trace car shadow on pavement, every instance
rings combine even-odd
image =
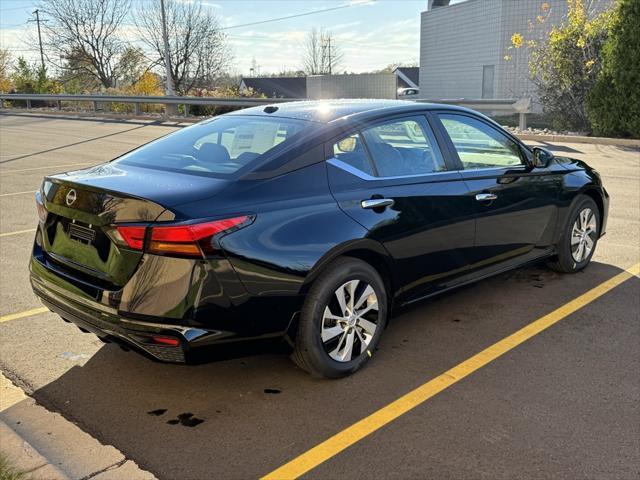
[[[35,399],[48,408],[59,412],[104,443],[113,445],[134,461],[160,478],[255,478],[269,471],[412,389],[621,272],[617,267],[594,262],[584,272],[564,276],[538,266],[519,269],[438,297],[406,310],[392,320],[371,363],[356,375],[339,381],[314,379],[293,365],[285,355],[264,352],[192,366],[161,364],[110,344],[103,347],[83,366],[77,366],[33,394]]]

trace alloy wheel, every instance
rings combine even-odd
[[[364,353],[376,332],[379,315],[378,299],[372,286],[361,280],[350,280],[342,285],[336,290],[325,308],[322,321],[321,332],[322,342],[326,353],[333,359],[339,362],[348,362]]]
[[[578,264],[588,258],[594,248],[597,232],[597,220],[593,211],[589,208],[584,208],[579,214],[572,228],[571,237],[571,252],[573,258]]]

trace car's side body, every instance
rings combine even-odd
[[[145,210],[148,221],[168,220],[176,222],[188,219],[250,215],[253,223],[219,239],[223,255],[205,260],[176,258],[145,253],[131,262],[135,271],[123,285],[98,281],[48,257],[43,226],[39,228],[30,267],[33,289],[54,312],[86,329],[131,343],[163,360],[184,361],[183,353],[199,346],[244,339],[283,335],[293,330],[306,293],[326,265],[343,255],[363,259],[381,273],[394,306],[406,304],[553,254],[571,205],[578,193],[592,196],[600,208],[602,233],[605,229],[609,198],[597,173],[581,162],[558,157],[544,168],[532,168],[530,149],[491,120],[475,112],[459,107],[401,102],[329,104],[327,111],[298,104],[280,105],[276,111],[259,108],[231,114],[259,116],[280,115],[315,122],[315,129],[283,152],[206,194],[208,182],[194,175],[194,189],[203,189],[200,198],[188,197],[166,209],[161,194],[146,202],[145,186],[138,193],[111,202],[112,214],[104,214],[109,195],[95,191],[95,213],[109,222],[127,221],[127,212]],[[412,117],[433,135],[447,170],[427,174],[373,177],[335,158],[331,147],[337,140],[382,122]],[[519,167],[465,170],[438,115],[445,113],[467,116],[508,137],[521,148],[524,163]],[[47,211],[76,215],[64,206],[64,197],[79,178],[91,191],[91,177],[100,183],[100,192],[119,189],[117,176],[95,169],[47,178],[52,186],[42,199]],[[139,339],[150,333],[168,333],[179,336],[182,342],[180,351],[147,344]],[[380,197],[393,200],[392,208],[362,209],[361,201]],[[476,201],[476,194],[498,193],[498,200],[487,204]]]

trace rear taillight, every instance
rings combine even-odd
[[[145,237],[146,227],[142,226],[116,226],[115,232],[117,232],[116,236],[119,236],[118,240],[125,243],[129,248],[136,250],[143,250],[144,246],[144,241]]]
[[[201,257],[215,252],[214,237],[221,233],[237,229],[249,222],[250,216],[240,216],[231,218],[202,223],[173,226],[154,226],[151,231],[147,252],[164,255],[173,255],[195,257]]]
[[[202,258],[217,251],[215,240],[216,235],[236,230],[251,223],[252,217],[245,215],[231,218],[192,224],[151,226],[116,226],[115,231],[122,243],[135,250],[144,250],[153,254],[187,257]],[[148,239],[145,247],[145,234]]]
[[[37,212],[40,222],[45,223],[47,219],[47,211],[43,204],[42,195],[41,191],[36,191],[35,196]]]

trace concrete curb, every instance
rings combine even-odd
[[[525,134],[515,134],[518,138],[524,141],[554,142],[563,143],[579,143],[605,145],[617,146],[634,147],[640,148],[640,139],[626,139],[602,137],[573,136],[571,135],[547,135]]]
[[[0,412],[0,451],[6,455],[16,470],[29,472],[28,478],[38,479],[85,480],[91,479],[100,480],[119,479],[124,478],[134,480],[156,480],[152,474],[141,469],[113,446],[104,445],[58,413],[52,412],[37,404],[34,399],[15,393],[12,404],[5,404]],[[9,382],[4,375],[0,375],[3,392],[21,390]]]
[[[0,419],[0,451],[8,460],[11,466],[17,470],[25,473],[29,479],[37,480],[41,479],[45,480],[68,480],[68,477],[53,465],[34,448],[4,422]]]

